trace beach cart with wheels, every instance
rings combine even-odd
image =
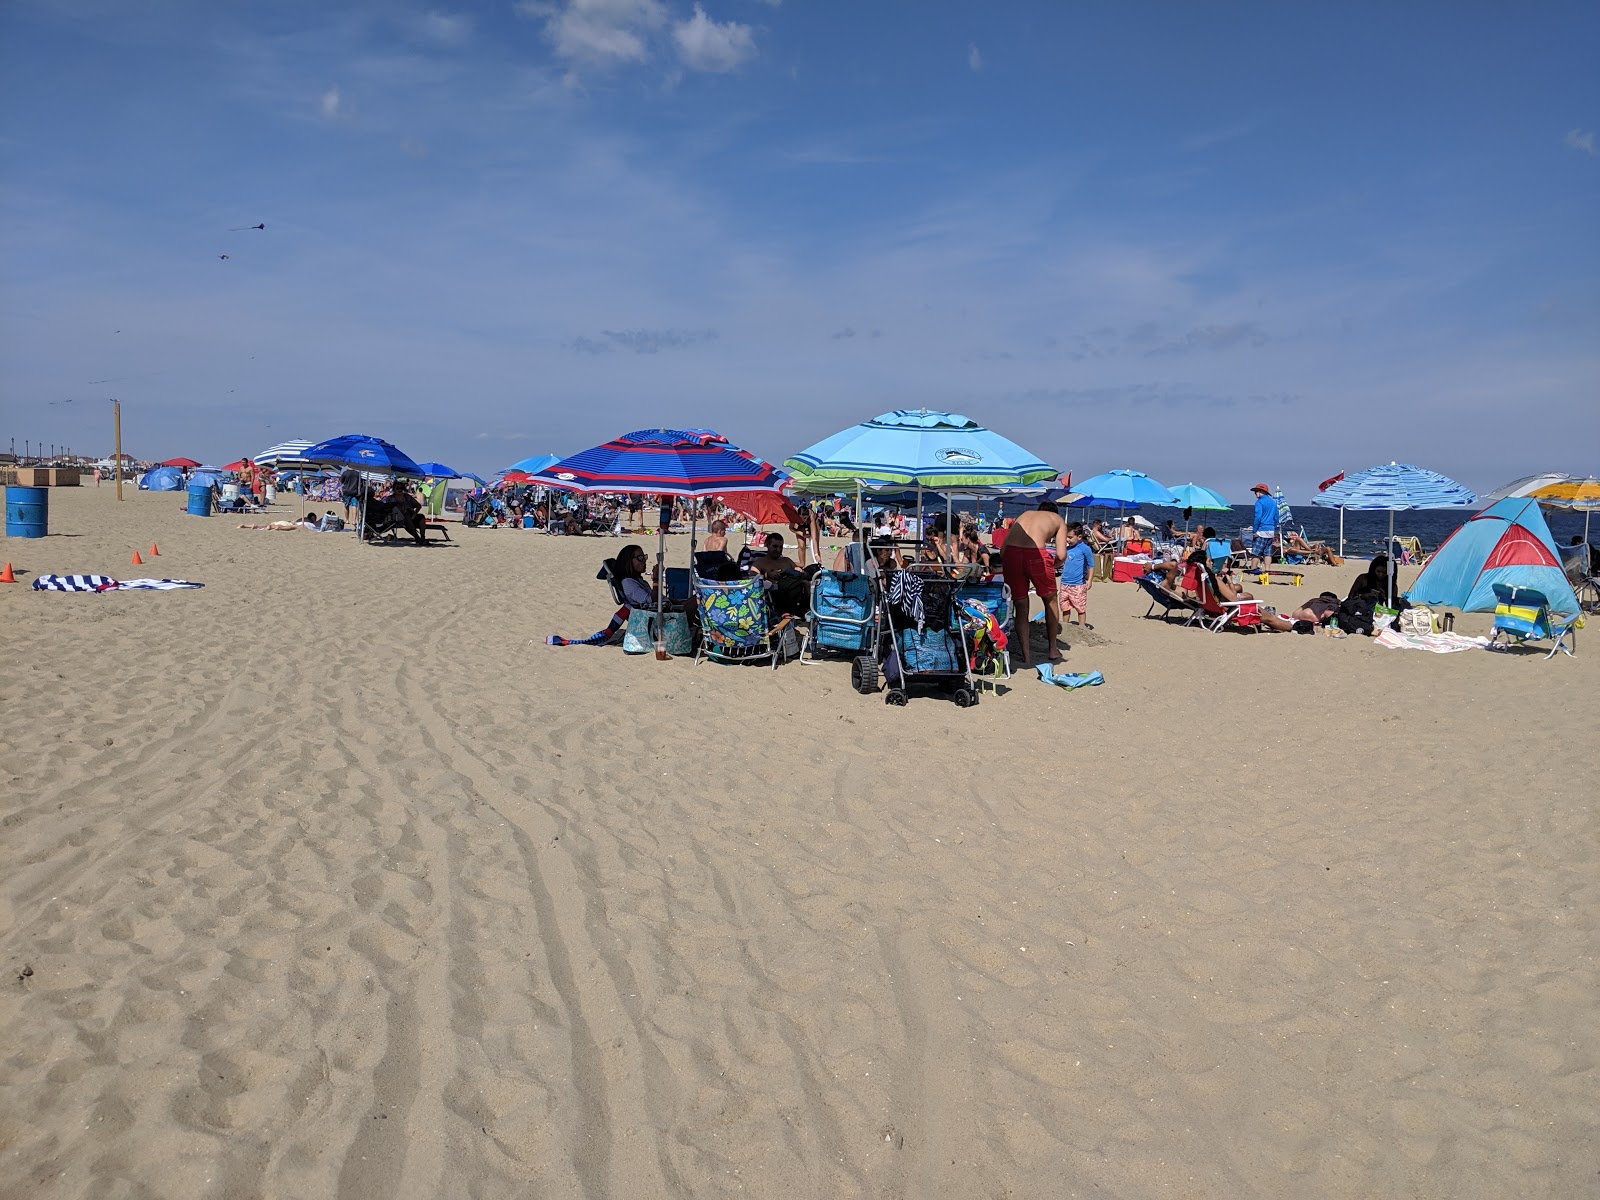
[[[905,706],[913,690],[938,692],[949,696],[959,707],[972,707],[980,701],[972,670],[970,652],[956,598],[958,581],[945,574],[907,569],[893,572],[886,587],[883,609],[884,633],[881,663],[888,705]]]
[[[812,579],[807,620],[809,632],[803,663],[817,663],[828,657],[850,657],[852,664],[852,687],[864,694],[877,692],[879,684],[878,652],[882,635],[877,592],[872,579],[863,574],[821,570]]]

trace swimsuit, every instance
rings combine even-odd
[[[1005,583],[1014,598],[1026,597],[1030,582],[1035,592],[1043,599],[1054,597],[1057,589],[1053,556],[1039,547],[1005,546],[1002,550],[1002,570]]]

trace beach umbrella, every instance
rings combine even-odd
[[[1231,510],[1232,504],[1215,490],[1192,483],[1173,485],[1169,490],[1176,499],[1177,506],[1187,509],[1209,511],[1224,511]]]
[[[419,472],[426,477],[447,479],[463,477],[452,468],[439,462],[425,462],[417,464]]]
[[[1056,471],[1020,446],[963,415],[923,410],[895,410],[841,431],[786,460],[784,466],[799,480],[833,480],[844,484],[869,479],[927,488],[1020,487],[1055,479]]]
[[[1143,504],[1151,504],[1176,507],[1180,506],[1174,493],[1144,473],[1125,469],[1115,469],[1076,483],[1073,488],[1083,496],[1086,505],[1103,507],[1133,507]]]
[[[170,467],[184,469],[199,467],[201,464],[195,460],[183,457],[179,457],[162,461],[156,465],[163,467]]]
[[[1387,596],[1392,606],[1394,598],[1394,560],[1391,550],[1394,534],[1394,512],[1406,510],[1472,507],[1478,503],[1476,494],[1447,476],[1413,465],[1390,462],[1369,468],[1330,485],[1313,497],[1312,503],[1320,507],[1389,512],[1389,539],[1384,549],[1389,562]]]
[[[367,475],[394,475],[419,476],[423,473],[417,463],[391,443],[371,435],[347,434],[323,441],[306,448],[304,454],[308,462],[339,467],[355,467],[363,473],[363,492],[356,532],[359,541],[364,534],[364,520],[368,487]]]
[[[1548,506],[1585,512],[1584,541],[1588,541],[1591,513],[1600,507],[1600,480],[1591,477],[1583,479],[1569,479],[1539,487],[1526,494]]]
[[[1550,485],[1572,481],[1575,477],[1568,473],[1552,471],[1533,474],[1507,483],[1480,497],[1485,504],[1491,504],[1505,498],[1524,497]]]
[[[776,494],[781,475],[774,466],[731,444],[724,436],[710,429],[649,429],[631,432],[530,473],[533,481],[550,487],[585,493],[618,492],[697,497],[737,491],[765,490]],[[657,567],[664,568],[665,522],[658,526]],[[665,576],[663,571],[658,589],[658,619],[664,609]],[[664,654],[658,636],[657,655]],[[696,542],[691,529],[691,553]],[[658,632],[664,621],[657,620]]]
[[[553,465],[561,460],[560,456],[547,454],[529,457],[519,461],[504,469],[500,474],[508,475],[514,472],[522,472],[530,475]]]
[[[809,489],[826,481],[854,485],[870,480],[916,487],[919,522],[922,489],[941,491],[994,488],[1009,489],[1056,481],[1058,472],[1029,451],[962,414],[917,409],[892,410],[835,434],[785,460],[783,465],[795,476],[795,487]],[[857,524],[861,529],[861,497],[857,496]]]
[[[293,468],[306,468],[315,465],[305,457],[305,452],[315,443],[304,439],[291,439],[277,444],[254,456],[253,461],[259,466],[267,466],[274,469]]]

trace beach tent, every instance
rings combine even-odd
[[[174,466],[159,466],[139,477],[137,486],[139,490],[163,491],[181,491],[187,486],[182,470]]]
[[[1532,588],[1545,593],[1555,611],[1577,612],[1577,602],[1536,499],[1510,496],[1479,513],[1458,528],[1432,556],[1411,588],[1404,595],[1414,603],[1454,606],[1464,611],[1492,611],[1496,607],[1494,584]]]

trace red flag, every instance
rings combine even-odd
[[[1345,473],[1342,471],[1334,476],[1324,480],[1318,486],[1319,492],[1324,491],[1334,484],[1345,479]]]

